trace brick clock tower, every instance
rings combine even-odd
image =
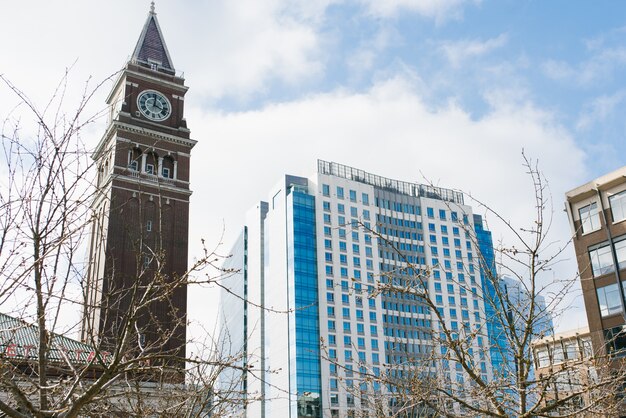
[[[97,190],[93,205],[95,218],[90,241],[89,269],[85,285],[85,307],[81,331],[84,342],[97,343],[105,349],[115,347],[122,330],[127,325],[133,309],[145,303],[141,300],[147,289],[158,289],[155,294],[160,295],[169,287],[175,288],[165,297],[156,298],[138,313],[139,321],[132,328],[132,343],[129,350],[150,350],[178,356],[181,360],[168,361],[173,367],[182,368],[185,354],[187,289],[185,285],[172,286],[187,269],[190,189],[189,185],[190,153],[196,142],[192,140],[184,118],[184,97],[187,90],[183,78],[177,76],[152,4],[149,14],[131,58],[119,75],[106,101],[110,109],[108,126],[93,155],[98,169]]]

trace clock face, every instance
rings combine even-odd
[[[167,98],[159,92],[152,90],[145,90],[138,96],[138,106],[142,114],[152,121],[162,121],[168,118],[171,113],[171,105]]]

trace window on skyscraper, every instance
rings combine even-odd
[[[596,202],[594,202],[589,205],[583,207],[579,209],[579,215],[582,229],[582,233],[587,233],[596,230],[600,228],[600,217]]]
[[[329,185],[325,184],[323,184],[322,187],[323,195],[326,196],[330,196],[330,190]]]
[[[427,207],[427,214],[428,218],[434,218],[434,209],[432,208]]]
[[[350,201],[355,202],[356,202],[357,198],[356,197],[356,191],[354,190],[349,190],[349,195]]]
[[[336,190],[337,194],[337,196],[339,199],[343,199],[344,197],[344,191],[343,187],[341,187],[337,186]]]
[[[366,205],[369,205],[369,195],[366,193],[362,193],[362,203]]]
[[[440,209],[439,212],[439,218],[442,220],[446,220],[446,211],[442,209]]]
[[[617,222],[626,219],[626,190],[609,197],[609,201],[611,208],[613,222]]]

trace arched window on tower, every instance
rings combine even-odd
[[[174,161],[172,157],[170,156],[165,156],[162,161],[162,168],[161,173],[162,177],[169,179],[172,179],[174,174]]]
[[[98,182],[97,180],[98,185],[100,185],[102,184],[103,172],[103,167],[101,163],[98,167]]]
[[[146,157],[145,164],[145,171],[147,174],[156,175],[157,173],[158,162],[158,158],[157,154],[153,152],[149,152]]]
[[[129,149],[128,168],[131,170],[135,171],[139,171],[140,163],[141,163],[142,153],[140,149],[136,147],[130,150]]]

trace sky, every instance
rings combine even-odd
[[[387,177],[463,190],[487,204],[515,225],[526,226],[533,221],[532,189],[523,164],[522,151],[537,163],[549,183],[553,218],[551,240],[564,247],[571,234],[563,203],[565,191],[625,165],[626,95],[626,3],[621,1],[527,0],[221,0],[187,1],[160,0],[155,8],[173,63],[190,88],[186,96],[186,119],[197,144],[192,153],[190,260],[200,255],[200,239],[226,255],[248,209],[266,196],[282,174],[313,175],[318,158],[353,166]],[[113,82],[105,79],[123,67],[135,46],[150,6],[149,1],[0,0],[0,72],[42,108],[67,70],[70,80],[64,103],[72,110],[84,89],[105,80],[89,104],[88,112],[100,111]],[[216,290],[198,289],[190,293],[189,309],[191,318],[208,326],[215,323]],[[587,322],[578,289],[571,293],[573,309],[556,327],[563,329],[582,326]],[[552,278],[573,277],[576,273],[575,255],[570,245]],[[106,127],[103,119],[85,129],[83,139],[94,148]],[[5,88],[0,88],[0,116],[4,117],[16,102]],[[511,235],[494,223],[490,225],[496,241],[508,239]]]

